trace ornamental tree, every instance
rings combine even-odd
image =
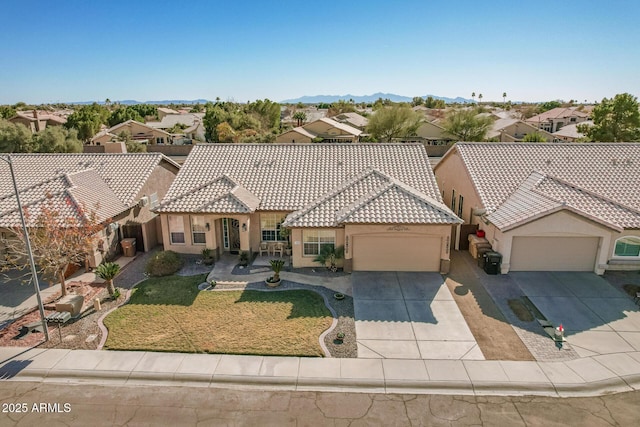
[[[31,246],[37,270],[48,280],[60,282],[62,297],[67,294],[65,278],[65,272],[70,264],[85,264],[96,240],[98,232],[102,230],[104,225],[98,219],[95,210],[88,210],[83,207],[76,206],[70,198],[65,199],[67,206],[71,206],[75,212],[71,215],[67,215],[54,205],[52,195],[47,193],[47,201],[40,207],[40,213],[34,218],[27,207],[23,209],[28,229]],[[2,265],[2,270],[6,271],[12,269],[25,270],[30,267],[25,242],[25,233],[20,225],[11,229],[15,238],[5,239],[3,243],[7,249],[7,258]]]

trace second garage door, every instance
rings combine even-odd
[[[441,241],[440,237],[396,235],[386,236],[376,236],[367,235],[353,237],[353,271],[440,271],[440,255]]]
[[[593,271],[597,254],[599,237],[513,237],[510,265],[510,271]]]

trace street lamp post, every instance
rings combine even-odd
[[[25,238],[25,243],[30,265],[32,276],[32,281],[34,284],[38,306],[40,313],[44,335],[45,335],[45,341],[49,341],[49,334],[45,317],[43,304],[40,292],[38,277],[28,232],[24,215],[22,208],[11,156],[10,155],[0,158],[1,159],[8,163],[12,180],[17,202],[18,209]]]

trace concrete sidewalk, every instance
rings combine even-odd
[[[350,359],[250,356],[141,352],[7,348],[0,348],[0,381],[23,381],[133,385],[171,385],[301,391],[350,391],[373,393],[405,393],[483,395],[540,395],[557,397],[588,396],[640,390],[640,352],[589,357],[565,362],[531,362],[464,360]]]

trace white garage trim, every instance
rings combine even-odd
[[[385,234],[384,235],[354,235],[352,252],[353,266],[353,271],[425,271],[440,272],[440,266],[442,238],[438,236]]]
[[[566,237],[556,236],[552,237],[532,236],[519,236],[513,238],[510,260],[510,271],[594,271],[598,252],[599,237]]]

